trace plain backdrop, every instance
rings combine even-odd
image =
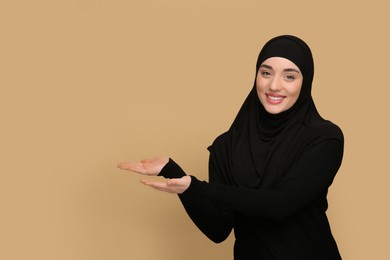
[[[191,222],[176,196],[149,189],[139,183],[141,176],[116,169],[117,162],[137,160],[160,154],[171,155],[188,173],[207,180],[208,145],[220,134],[228,129],[253,84],[258,52],[268,39],[281,34],[293,34],[305,40],[311,48],[315,58],[314,99],[321,114],[341,127],[345,136],[345,157],[341,168],[329,192],[329,219],[344,260],[390,259],[388,247],[389,223],[389,122],[389,16],[385,1],[334,1],[285,0],[275,1],[249,0],[102,0],[12,1],[0,0],[0,259],[81,260],[131,259],[158,260],[232,259],[233,236],[220,245],[212,243]]]

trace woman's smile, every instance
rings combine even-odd
[[[266,93],[267,102],[271,104],[271,105],[275,105],[279,104],[283,102],[284,98],[286,98],[286,96],[284,96],[276,94]]]

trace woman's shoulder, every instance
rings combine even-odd
[[[210,151],[214,149],[217,149],[222,146],[225,146],[227,143],[227,139],[228,141],[229,136],[228,132],[224,132],[215,138],[213,142],[208,148],[209,152]]]
[[[342,144],[344,141],[344,136],[342,131],[340,127],[334,123],[328,120],[323,120],[320,122],[318,122],[314,124],[309,124],[307,128],[306,134],[311,137],[312,141],[317,140],[327,140],[334,139],[340,141]]]

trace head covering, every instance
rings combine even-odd
[[[312,83],[314,72],[314,64],[312,54],[307,44],[299,38],[289,35],[282,35],[269,40],[262,49],[258,57],[256,65],[256,75],[261,64],[270,57],[280,57],[285,58],[297,65],[303,76],[303,81],[299,97],[292,107],[287,110],[277,114],[271,114],[267,112],[259,100],[256,89],[256,78],[252,89],[238,113],[229,130],[217,138],[209,148],[210,158],[215,168],[214,175],[210,175],[210,181],[216,178],[220,182],[230,185],[261,188],[270,186],[282,178],[288,169],[310,142],[319,138],[325,138],[331,133],[327,133],[328,126],[332,123],[321,118],[316,108],[311,95]],[[342,136],[338,137],[342,141]]]

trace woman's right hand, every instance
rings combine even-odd
[[[127,170],[131,171],[145,175],[152,176],[156,176],[160,173],[162,169],[169,161],[169,157],[163,156],[160,156],[148,159],[144,159],[139,162],[123,162],[118,164],[117,167],[123,170]]]

